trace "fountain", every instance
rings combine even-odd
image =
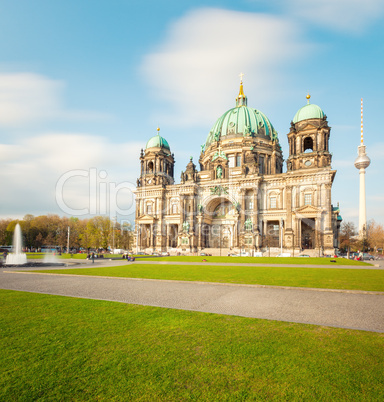
[[[46,253],[44,256],[43,261],[43,263],[50,264],[57,264],[58,262],[58,260],[55,254]]]
[[[15,228],[13,240],[13,253],[8,254],[4,265],[12,267],[18,266],[27,267],[37,267],[58,266],[62,266],[67,265],[64,263],[59,263],[55,256],[45,256],[43,262],[34,261],[32,262],[27,262],[27,258],[26,254],[22,252],[22,236],[21,229],[18,223]],[[0,261],[0,266],[2,265]]]
[[[17,224],[15,228],[13,239],[13,246],[14,252],[7,255],[5,265],[23,265],[27,263],[27,258],[25,253],[22,253],[22,240],[21,229],[19,224]]]

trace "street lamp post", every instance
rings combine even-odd
[[[140,225],[137,226],[136,235],[136,254],[138,254],[139,241],[139,237]]]
[[[294,258],[294,248],[295,246],[294,239],[295,241],[294,236],[294,231],[292,231],[292,255]]]
[[[112,229],[113,245],[112,243],[113,247],[111,248],[113,248],[112,252],[114,255],[115,245],[115,226],[117,217],[114,217],[112,221],[113,224]]]
[[[69,246],[70,232],[70,228],[68,225],[67,240],[67,253],[69,253]]]
[[[220,254],[220,258],[221,256],[221,231],[222,227],[220,223],[219,225],[219,242]]]

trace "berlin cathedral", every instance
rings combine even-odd
[[[283,154],[277,133],[267,116],[260,111],[248,106],[241,81],[235,107],[225,112],[212,127],[201,150],[197,167],[191,159],[181,174],[180,184],[176,184],[174,177],[174,156],[167,141],[161,136],[158,127],[156,135],[150,138],[140,156],[140,176],[137,180],[135,226],[138,251],[150,253],[156,252],[183,253],[203,253],[217,255],[275,255],[282,252],[286,255],[297,255],[301,252],[314,256],[333,254],[338,245],[338,236],[341,220],[338,207],[333,207],[331,201],[331,190],[336,171],[331,168],[332,155],[329,149],[330,128],[326,116],[320,107],[311,103],[309,94],[306,104],[298,110],[291,122],[288,135],[289,154],[286,164],[286,172],[283,173]]]

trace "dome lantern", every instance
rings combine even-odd
[[[244,93],[243,88],[243,83],[242,78],[244,74],[242,73],[241,72],[240,77],[241,78],[239,94],[236,99],[236,107],[247,106],[247,98]]]
[[[161,148],[169,153],[170,153],[170,147],[166,139],[161,136],[160,137],[159,131],[160,133],[160,129],[158,126],[157,130],[157,134],[148,140],[145,149],[146,150],[150,148]]]
[[[308,93],[306,97],[307,101],[307,104],[298,110],[293,119],[293,123],[295,124],[301,121],[309,119],[323,119],[324,117],[324,113],[320,107],[314,104],[311,104],[310,101],[311,96]]]

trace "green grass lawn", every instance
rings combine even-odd
[[[309,265],[307,264],[318,265],[354,265],[369,266],[369,263],[345,259],[343,258],[310,258],[288,257],[281,258],[277,257],[235,257],[221,256],[223,257],[215,256],[210,257],[196,256],[177,256],[161,257],[141,256],[137,256],[133,255],[143,261],[162,261],[185,262],[200,262],[204,259],[208,262],[233,263],[243,263],[278,264]],[[57,255],[58,258],[69,259],[71,258],[75,259],[87,259],[87,254],[83,253],[75,254],[71,257],[70,254],[63,253],[61,256]],[[42,259],[46,255],[43,253],[26,253],[28,259]],[[121,258],[123,255],[117,255],[105,254],[103,258]],[[331,262],[336,260],[336,262]]]
[[[286,257],[242,257],[214,256],[210,257],[198,256],[180,256],[158,257],[151,257],[149,256],[140,258],[140,260],[153,261],[196,262],[200,262],[204,259],[208,262],[233,263],[247,263],[270,264],[282,264],[305,265],[357,265],[366,266],[371,264],[364,262],[356,261],[343,258],[320,258]]]
[[[85,275],[154,279],[194,281],[264,285],[275,286],[306,287],[315,288],[361,290],[370,291],[384,291],[384,271],[382,270],[324,268],[284,267],[223,266],[201,265],[145,264],[128,263],[124,266],[91,268],[56,270],[39,270],[33,271],[47,273]]]
[[[194,312],[130,305],[121,303],[0,290],[0,401],[60,400],[83,401],[174,401],[191,400],[214,401],[267,400],[384,401],[384,335],[376,333]]]
[[[85,259],[87,258],[87,254],[82,253],[77,254],[73,254],[72,258],[70,254],[62,253],[64,254],[60,255],[56,254],[55,256],[59,259],[71,259],[69,258],[78,259]],[[42,259],[47,255],[51,256],[54,254],[38,253],[25,253],[27,254],[27,258],[28,260],[33,259]]]
[[[64,253],[60,255],[56,254],[55,256],[59,259],[84,259],[88,258],[86,253],[82,253],[74,254],[71,256],[72,255],[68,253]],[[43,259],[46,254],[44,253],[26,253],[27,255],[27,259]],[[104,254],[104,258],[120,258],[123,256],[120,254],[121,255]],[[47,255],[52,256],[52,253]]]

